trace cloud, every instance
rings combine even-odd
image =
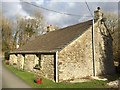
[[[44,7],[48,9],[57,11],[63,13],[67,13],[71,14],[80,15],[79,17],[66,15],[61,14],[45,10],[44,10],[40,8],[39,9],[31,5],[19,2],[19,1],[21,0],[17,0],[18,2],[13,2],[11,3],[7,2],[3,3],[2,8],[3,6],[3,10],[6,16],[11,17],[15,17],[13,16],[17,13],[19,13],[24,16],[30,16],[28,15],[32,16],[35,10],[36,9],[37,9],[42,12],[45,18],[46,22],[49,22],[47,23],[52,24],[63,27],[66,26],[73,24],[74,24],[85,21],[89,19],[91,19],[91,17],[87,17],[85,16],[90,16],[90,14],[89,10],[88,10],[86,5],[85,2],[58,2],[58,0],[31,0],[30,3],[36,4],[36,5]],[[118,11],[118,3],[116,2],[88,2],[88,4],[90,8],[92,13],[93,13],[95,9],[99,6],[101,7],[104,12],[113,12],[117,13]]]
[[[51,23],[52,24],[57,24],[64,27],[64,26],[68,26],[69,25],[74,24],[85,21],[93,18],[89,17],[86,16],[91,16],[91,15],[85,3],[86,2],[62,2],[64,3],[58,2],[50,2],[47,6],[46,4],[46,8],[47,8],[58,11],[65,13],[64,12],[77,15],[80,15],[80,17],[68,16],[66,18],[66,15],[62,15],[54,13],[50,14],[48,14],[52,12],[50,12],[46,13],[46,15],[47,21]],[[105,12],[117,12],[118,10],[117,3],[113,2],[104,2],[106,3],[100,2],[89,2],[88,4],[91,10],[91,11],[93,15],[94,9],[95,11],[97,7],[100,6],[103,10]]]
[[[0,0],[3,2],[20,2],[20,0]]]
[[[15,18],[16,15],[19,14],[23,16],[29,16],[29,14],[23,10],[22,6],[21,6],[20,2],[2,2],[2,8],[3,14],[7,17],[11,18]],[[18,1],[20,0],[16,0]]]
[[[86,21],[92,19],[92,17],[85,17],[89,15],[90,14],[84,14],[83,17],[82,16],[79,20],[78,18],[78,22],[81,22]]]
[[[38,5],[42,5],[44,2],[44,0],[37,0],[34,2]]]
[[[46,17],[46,21],[50,24],[58,25],[57,24],[60,26],[63,26],[63,24],[67,24],[68,22],[66,21],[68,21],[70,17],[66,15],[55,13],[49,13]]]
[[[70,8],[71,6],[71,8],[75,6],[75,2],[70,2],[68,3],[67,3]]]

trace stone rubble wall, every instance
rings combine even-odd
[[[39,63],[38,60],[40,59],[34,54],[26,54],[23,56],[22,54],[18,54],[17,56],[13,54],[14,55],[10,55],[10,63],[12,66],[15,61],[17,64],[17,68],[21,70],[24,70],[30,72],[34,72],[32,73],[37,72],[37,73],[41,72],[41,70],[45,73],[41,73],[44,75],[40,75],[44,77],[45,77],[54,81],[54,55],[46,55],[42,54],[41,57],[41,66],[40,70],[36,69],[34,69],[35,65]],[[16,61],[17,59],[17,63]]]
[[[115,81],[108,82],[107,85],[111,88],[118,88],[118,90],[120,89],[119,81],[120,82],[119,80],[115,80]]]
[[[17,61],[18,61],[17,64],[17,68],[23,70],[24,64],[24,59],[25,59],[23,55],[21,54],[16,55],[18,56]]]
[[[41,69],[44,73],[43,72],[44,75],[43,76],[49,79],[54,81],[54,55],[41,55]]]
[[[96,28],[94,32],[95,34],[94,33],[95,39],[94,37],[95,51],[95,67],[96,75],[97,75],[101,74],[104,68],[103,67],[103,60],[102,56],[104,55],[104,48],[105,50],[104,46],[104,42],[100,32],[99,27],[98,29],[96,25],[95,29]]]
[[[92,61],[92,44],[91,40],[92,40],[91,28],[88,30],[78,38],[66,47],[61,51],[60,51],[58,55],[58,59],[59,63],[58,62],[59,68],[59,81],[70,80],[71,80],[84,77],[89,76],[91,76],[93,71],[91,70],[93,70]]]
[[[38,62],[39,59],[36,55],[32,54],[26,54],[25,56],[24,69],[26,71],[33,71],[33,70],[35,66]]]
[[[97,23],[96,27],[94,28],[96,28],[95,33],[95,55],[96,73],[98,75],[110,74],[114,74],[115,72],[114,64],[113,62],[113,58],[112,43],[112,39],[111,39],[105,26],[104,27],[104,23],[100,24],[101,23]]]
[[[10,60],[9,61],[10,65],[14,65],[17,64],[17,56],[15,54],[11,54],[13,55],[10,55]]]

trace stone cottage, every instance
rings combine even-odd
[[[49,32],[43,35],[39,36],[34,40],[27,43],[23,46],[15,50],[10,53],[10,64],[15,66],[20,69],[28,71],[34,72],[35,70],[39,72],[42,70],[44,72],[43,76],[54,81],[59,82],[68,80],[72,80],[89,76],[95,76],[102,75],[111,74],[115,73],[113,63],[112,42],[112,38],[110,34],[108,29],[106,27],[104,21],[103,14],[100,10],[100,8],[94,12],[94,20],[90,20],[74,25],[69,26],[61,29]]]

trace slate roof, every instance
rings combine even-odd
[[[88,28],[92,26],[92,20],[91,20],[84,22],[74,25],[69,26],[58,30],[49,32],[43,35],[39,36],[34,40],[30,41],[23,46],[13,51],[13,53],[26,53],[30,52],[28,53],[33,52],[55,52],[61,50],[70,43],[81,35],[87,30],[88,30]]]

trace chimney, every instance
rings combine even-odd
[[[47,32],[54,31],[55,29],[53,25],[49,25],[48,27],[47,25]]]
[[[103,11],[102,13],[100,6],[99,8],[98,6],[96,11],[94,11],[94,19],[97,20],[102,20],[103,18]]]

